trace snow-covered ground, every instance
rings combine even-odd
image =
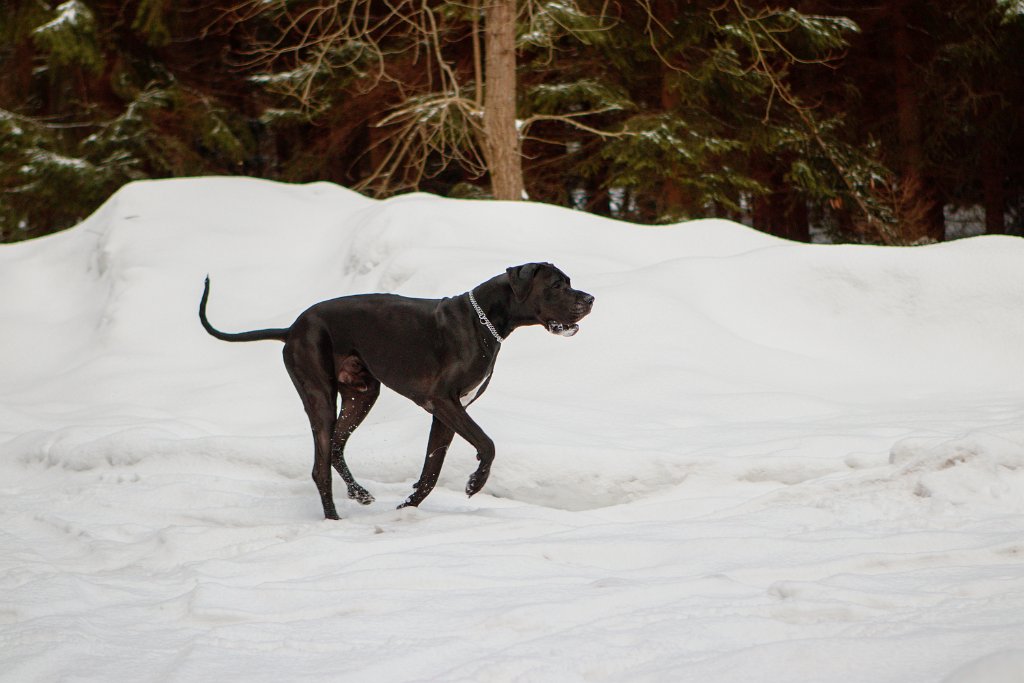
[[[331,185],[288,186],[251,179],[149,181],[126,186],[82,225],[58,235],[0,248],[0,679],[7,681],[577,681],[1017,683],[1024,677],[1024,239],[984,237],[916,249],[794,245],[721,220],[647,229],[546,206],[457,201],[416,194],[378,202]],[[206,336],[195,316],[205,274],[211,274],[210,319],[225,331],[285,326],[311,302],[348,293],[387,291],[419,296],[457,295],[512,264],[552,260],[598,300],[572,340],[521,328],[504,345],[491,387],[470,412],[497,442],[498,456],[484,492],[468,500],[462,490],[475,462],[470,446],[456,438],[439,485],[421,508],[396,510],[422,465],[430,416],[388,391],[349,444],[347,461],[378,502],[365,508],[336,495],[343,521],[325,522],[310,474],[313,450],[305,415],[281,364],[279,343],[226,344]]]

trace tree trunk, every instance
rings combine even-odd
[[[483,121],[485,155],[491,178],[493,197],[500,200],[518,200],[524,198],[524,185],[519,134],[516,119],[516,58],[515,47],[516,25],[516,0],[490,0],[486,7],[485,46],[485,72],[486,82]]]
[[[674,220],[678,220],[683,213],[686,198],[682,185],[677,176],[678,171],[674,172],[668,169],[671,174],[663,181],[659,209],[660,214],[659,218],[670,217]],[[678,71],[669,66],[664,60],[660,60],[660,103],[663,111],[674,115],[680,106],[680,98],[673,81],[679,76]],[[654,3],[653,7],[657,20],[669,26],[679,11],[673,0],[659,0]]]
[[[1006,202],[1006,195],[1004,183],[1004,167],[1003,158],[995,141],[989,135],[983,135],[980,147],[980,171],[982,183],[985,214],[985,225],[987,234],[1000,234],[1006,232],[1005,218]]]
[[[771,186],[771,168],[766,159],[760,154],[755,154],[750,161],[750,173],[752,178],[767,189],[768,193],[754,195],[752,202],[752,224],[755,229],[772,235]]]
[[[784,172],[779,160],[774,160],[763,154],[758,154],[751,159],[751,176],[769,190],[767,194],[754,197],[753,203],[753,226],[758,230],[790,240],[805,242],[810,242],[809,216],[806,201],[790,186],[785,181]]]
[[[903,214],[913,216],[917,219],[899,227],[903,239],[910,244],[926,237],[939,242],[944,239],[944,223],[942,209],[932,191],[926,171],[926,160],[922,130],[922,116],[913,66],[915,62],[913,39],[906,13],[905,0],[899,0],[891,5],[893,29],[893,76],[895,91],[898,136],[900,144],[900,164],[903,183],[914,190],[913,195],[905,198],[908,204],[915,206],[919,210],[908,210]]]
[[[4,79],[0,79],[0,101],[5,102],[4,106],[13,109],[18,109],[32,90],[33,68],[33,43],[25,38],[15,45],[13,54],[7,61],[8,74]]]
[[[807,243],[811,242],[810,229],[810,220],[807,202],[799,193],[791,189],[784,191],[785,203],[784,211],[787,229],[786,237],[792,240]]]

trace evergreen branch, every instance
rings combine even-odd
[[[771,65],[758,37],[758,32],[753,25],[756,20],[746,13],[740,0],[727,0],[727,4],[731,3],[740,18],[749,37],[749,43],[754,52],[755,58],[752,67],[769,81],[771,96],[777,96],[795,112],[806,128],[811,137],[838,173],[868,225],[876,229],[886,244],[898,244],[898,237],[887,222],[883,220],[869,205],[853,182],[849,170],[824,138],[808,107],[803,105]],[[765,116],[766,122],[769,116],[772,98],[770,96]]]
[[[5,118],[17,120],[27,124],[42,128],[54,130],[92,128],[102,127],[108,125],[111,121],[92,121],[69,123],[47,123],[46,118],[60,118],[59,116],[47,117],[34,117],[23,115],[0,107],[0,119]]]

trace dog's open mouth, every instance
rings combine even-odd
[[[576,334],[579,330],[579,324],[572,324],[568,325],[554,320],[551,320],[546,323],[546,328],[550,333],[566,337],[570,337]]]

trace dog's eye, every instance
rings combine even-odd
[[[563,288],[563,283],[560,281],[556,281],[551,285],[552,289],[558,290]]]

